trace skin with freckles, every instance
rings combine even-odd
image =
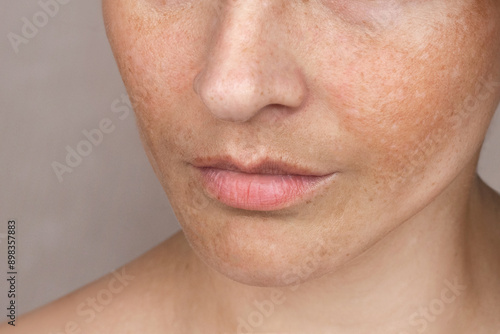
[[[500,198],[475,173],[483,138],[500,100],[500,2],[495,0],[312,0],[306,1],[250,0],[103,0],[103,8],[108,36],[121,74],[135,108],[137,124],[147,154],[183,231],[125,267],[137,275],[137,283],[101,314],[101,320],[82,325],[90,333],[133,330],[152,333],[238,333],[261,332],[286,333],[494,333],[500,329]],[[210,196],[203,187],[194,164],[202,157],[231,156],[250,165],[267,156],[323,174],[337,174],[311,198],[279,210],[257,211],[230,208]],[[32,324],[99,288],[97,282],[29,318]],[[131,311],[140,300],[141,310]]]
[[[105,1],[108,30],[122,76],[132,98],[137,101],[137,121],[149,157],[191,245],[203,261],[222,273],[242,283],[263,286],[286,285],[280,273],[303,262],[303,254],[313,251],[316,240],[323,238],[331,244],[311,278],[330,272],[360,254],[433,201],[475,156],[498,101],[500,23],[496,4],[483,1],[462,1],[458,4],[441,1],[389,1],[351,1],[294,2],[285,6],[283,1],[204,1],[200,3],[189,1]],[[231,155],[242,161],[254,161],[265,156],[307,166],[321,173],[338,173],[334,181],[314,201],[269,214],[230,210],[213,201],[200,210],[192,202],[194,192],[204,193],[190,164],[199,156]],[[489,80],[494,84],[475,89]],[[467,104],[469,94],[475,102]]]

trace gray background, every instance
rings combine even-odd
[[[17,222],[18,254],[18,314],[25,313],[100,277],[140,255],[178,230],[179,226],[166,197],[148,162],[139,140],[132,113],[122,120],[111,109],[113,102],[125,92],[104,32],[100,0],[72,1],[60,6],[58,13],[48,21],[28,43],[19,45],[19,53],[15,52],[8,38],[10,32],[22,35],[23,16],[33,22],[33,15],[41,11],[38,1],[3,1],[0,5],[0,74],[0,308],[7,302],[5,281],[7,220],[15,218]],[[74,171],[63,175],[63,182],[59,182],[51,166],[53,161],[64,163],[67,144],[73,148],[84,138],[82,131],[96,128],[103,118],[109,118],[116,128],[112,133],[104,135],[102,143],[93,150]],[[496,189],[500,190],[500,117],[497,112],[484,145],[479,166],[480,175]]]

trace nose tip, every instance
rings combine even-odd
[[[260,109],[265,105],[262,98],[258,99],[259,95],[262,96],[263,92],[259,90],[258,84],[250,81],[247,75],[232,73],[226,73],[224,76],[219,73],[218,77],[205,71],[197,76],[195,84],[195,90],[198,94],[208,110],[218,118],[224,120],[238,122],[244,122],[252,117],[254,110]]]
[[[228,121],[239,122],[246,122],[269,105],[279,105],[291,108],[300,107],[306,95],[306,88],[300,70],[291,68],[284,68],[283,64],[275,63],[268,67],[263,66],[265,59],[258,60],[255,65],[250,65],[248,62],[227,68],[231,59],[227,59],[213,68],[206,68],[197,75],[194,82],[194,89],[209,111],[219,119]]]

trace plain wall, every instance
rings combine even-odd
[[[125,91],[104,32],[100,0],[71,1],[60,7],[58,11],[37,34],[15,52],[8,38],[10,32],[22,35],[23,17],[31,21],[42,10],[37,1],[3,1],[0,5],[1,21],[0,70],[0,277],[6,273],[6,247],[5,236],[8,219],[17,219],[18,316],[62,296],[100,277],[135,258],[180,229],[167,199],[148,162],[139,140],[133,114],[115,113],[112,106],[126,106],[119,101]],[[85,138],[82,131],[95,129],[107,117],[114,128],[71,173],[64,174],[61,183],[51,166],[53,162],[65,163],[67,145],[74,149]],[[480,175],[498,191],[500,187],[500,118],[497,111],[482,152],[479,168]],[[0,307],[7,303],[6,282],[2,278],[0,285]]]

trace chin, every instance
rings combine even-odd
[[[247,224],[247,228],[229,233],[227,229],[223,232],[201,235],[199,231],[195,232],[189,228],[184,228],[185,235],[192,248],[200,260],[217,272],[234,281],[251,286],[270,287],[281,287],[292,286],[321,277],[329,272],[333,271],[342,264],[339,259],[347,259],[345,255],[339,253],[335,254],[333,250],[327,247],[327,243],[315,237],[304,239],[304,233],[299,241],[295,234],[289,232],[292,236],[285,235],[270,227],[264,230],[257,224],[251,227]]]

